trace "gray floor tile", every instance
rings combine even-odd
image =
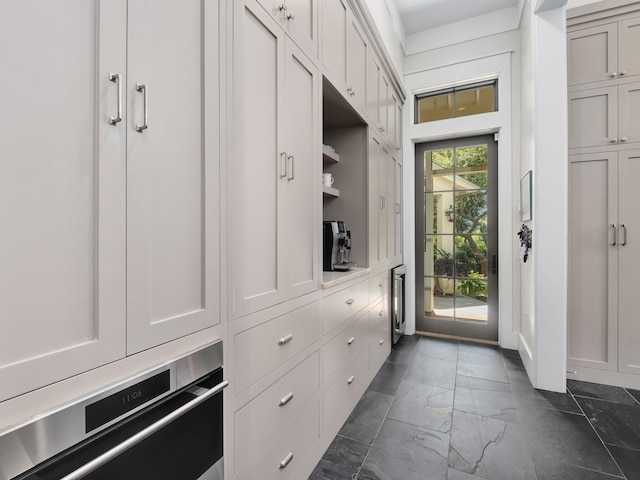
[[[535,465],[538,480],[620,480],[620,477],[582,468],[577,466],[552,464],[542,461]]]
[[[445,388],[454,389],[455,385],[456,372],[457,368],[457,363],[428,357],[418,356],[409,367],[405,376],[405,380],[437,386]]]
[[[453,340],[442,339],[431,337],[423,337],[418,346],[418,354],[427,357],[456,362],[458,359],[458,342]]]
[[[542,408],[558,410],[573,413],[582,414],[581,410],[571,394],[565,393],[560,393],[534,389],[525,371],[510,371],[509,376],[511,389],[514,394],[519,409]]]
[[[639,404],[640,402],[640,390],[626,389],[635,399]]]
[[[512,371],[516,371],[523,372],[525,371],[525,367],[522,361],[519,356],[515,357],[510,355],[505,355],[503,349],[503,359],[505,367],[507,372]]]
[[[457,470],[494,480],[536,480],[533,464],[527,450],[522,430],[520,425],[457,411],[454,411],[453,427],[451,437],[449,453],[449,466]]]
[[[504,364],[503,359],[501,355],[483,355],[475,351],[460,351],[458,358],[458,362],[463,363],[467,363],[474,364],[491,366],[504,371]]]
[[[480,477],[453,469],[449,469],[448,474],[447,480],[485,480],[481,477]]]
[[[394,396],[372,391],[366,391],[346,421],[339,433],[341,435],[360,442],[368,444],[372,444],[378,431],[381,426],[393,400]]]
[[[631,405],[617,404],[600,400],[581,398],[577,398],[578,402],[602,439],[605,443],[631,449],[640,450],[640,406],[636,405]]]
[[[458,363],[458,375],[462,375],[467,376],[505,383],[509,383],[506,371],[503,364],[486,364],[468,363],[460,361]],[[460,355],[462,356],[462,351]]]
[[[449,435],[396,421],[387,419],[384,424],[369,453],[358,478],[364,480],[425,480],[447,480],[447,454],[449,446]]]
[[[476,414],[482,416],[515,423],[520,423],[514,396],[511,392],[474,389],[469,389],[457,386],[455,394],[454,410]]]
[[[607,445],[607,447],[622,471],[628,480],[640,479],[640,451],[636,450],[628,449],[611,445]]]
[[[399,387],[387,418],[445,433],[450,432],[452,419],[454,398],[454,391],[431,385],[403,381]]]
[[[463,352],[479,354],[486,356],[497,357],[501,357],[501,352],[498,346],[479,343],[464,341],[459,341],[459,351]]]
[[[633,405],[637,405],[635,399],[624,389],[620,387],[611,386],[572,380],[567,380],[567,386],[573,395],[576,396],[592,398]]]
[[[473,390],[481,390],[503,392],[511,392],[510,385],[506,383],[487,380],[473,377],[458,375],[456,378],[456,388],[460,387]]]
[[[332,443],[310,476],[308,480],[352,480],[354,474],[357,473],[363,462],[369,449],[369,446],[341,436],[337,436]]]
[[[386,361],[383,365],[374,378],[368,389],[389,395],[395,395],[397,389],[408,368],[408,364],[400,363],[393,363]]]
[[[533,407],[519,410],[529,450],[536,465],[556,466],[567,465],[579,466],[591,470],[614,475],[621,475],[620,471],[584,415],[578,415],[551,409]]]

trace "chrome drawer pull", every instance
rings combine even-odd
[[[280,338],[278,342],[278,345],[284,345],[288,343],[293,340],[293,335],[291,334],[289,334],[284,337]]]
[[[279,407],[282,407],[288,404],[294,397],[294,396],[293,392],[290,392],[284,396],[280,401],[279,403]]]
[[[355,339],[355,337],[351,337],[348,341],[348,343],[347,341],[348,345],[352,345],[354,343]]]
[[[379,314],[379,316],[383,316],[384,315],[384,311],[380,311]]]
[[[116,83],[117,89],[117,117],[109,117],[109,122],[111,125],[115,125],[121,121],[122,121],[122,78],[120,74],[115,74],[111,73],[109,77],[109,80],[114,83]]]
[[[356,301],[352,298],[350,298],[345,302],[349,305],[353,304]]]
[[[228,381],[224,381],[177,409],[167,415],[99,456],[62,478],[61,480],[79,480],[100,467],[131,448],[175,420],[213,396],[219,393],[228,386]]]
[[[293,452],[289,452],[285,458],[280,462],[279,469],[283,469],[287,467],[292,460],[293,460],[294,456]]]
[[[612,224],[610,225],[613,230],[613,240],[610,245],[613,246],[614,246],[617,244],[616,231],[616,224]]]
[[[621,224],[620,226],[623,232],[623,239],[621,243],[622,246],[626,246],[627,244],[627,228],[626,224]]]
[[[353,374],[348,380],[348,382],[347,382],[349,385],[352,384],[355,379],[355,377]]]
[[[382,287],[383,286],[383,282],[381,282],[383,281],[379,282],[379,286]]]
[[[383,345],[383,344],[385,340],[383,339],[382,338],[379,342],[379,345]]]
[[[143,93],[143,125],[136,124],[136,132],[142,132],[148,128],[148,85],[144,84],[136,84],[136,91]]]

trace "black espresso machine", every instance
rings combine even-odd
[[[323,271],[347,271],[352,269],[356,265],[351,260],[351,232],[346,229],[343,221],[323,221]]]

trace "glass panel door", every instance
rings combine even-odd
[[[492,135],[420,144],[416,146],[416,289],[417,295],[416,330],[463,337],[491,340],[498,340],[497,301],[497,146]]]

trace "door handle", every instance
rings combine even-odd
[[[493,254],[495,255],[492,255],[492,274],[497,274],[497,266],[498,268],[497,261],[497,255]]]
[[[143,124],[141,125],[136,124],[136,132],[142,132],[148,128],[148,85],[144,84],[136,84],[136,91],[143,93]]]
[[[287,178],[288,176],[288,170],[287,153],[283,152],[279,155],[281,156],[281,160],[284,166],[284,173],[280,173],[280,179]]]
[[[615,246],[617,243],[617,235],[616,224],[613,223],[610,225],[613,230],[613,240],[611,244],[611,246]]]
[[[287,176],[287,181],[291,181],[295,179],[295,174],[294,165],[295,159],[293,155],[289,155],[286,159],[291,161],[291,177]]]
[[[626,224],[621,224],[620,226],[622,229],[623,234],[623,238],[621,244],[621,246],[626,246],[627,244],[627,228]]]
[[[109,79],[111,82],[116,83],[117,89],[117,117],[109,117],[109,123],[114,126],[122,120],[122,76],[119,74],[110,74]]]

